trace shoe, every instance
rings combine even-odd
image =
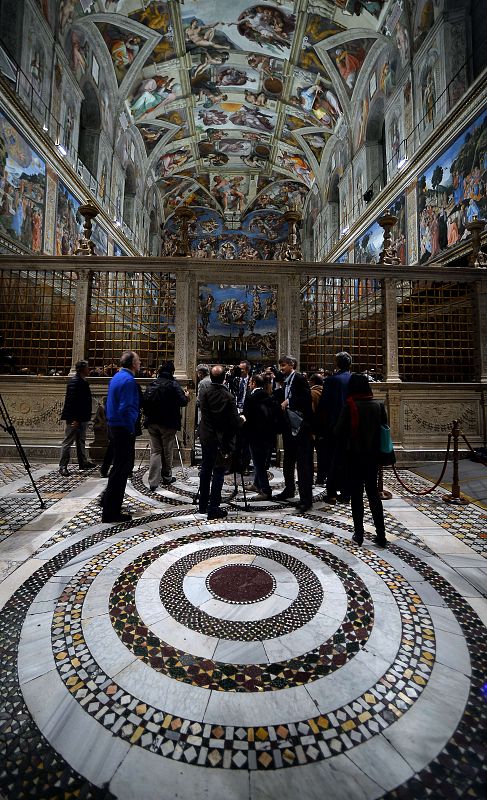
[[[167,486],[172,484],[176,482],[176,477],[172,477],[168,478],[163,477],[162,480],[163,485],[165,485]]]
[[[227,510],[219,508],[216,508],[215,510],[209,511],[207,516],[208,520],[219,519],[225,518],[228,514]]]
[[[325,495],[322,499],[321,497],[321,501],[326,503],[330,505],[336,505],[337,501],[337,498],[335,497],[330,497],[327,495]]]
[[[150,493],[151,492],[156,492],[156,491],[158,487],[158,486],[154,485],[156,486],[149,486]]]
[[[342,495],[338,495],[336,499],[338,503],[345,504],[349,504],[350,502],[350,497],[348,496]]]
[[[64,477],[67,477],[71,475],[71,473],[69,472],[67,467],[63,466],[59,468],[59,474]]]
[[[274,500],[281,501],[292,499],[295,495],[294,491],[292,494],[286,490],[284,490],[278,494],[274,496]]]
[[[102,523],[116,523],[127,522],[132,520],[132,514],[128,513],[121,513],[115,516],[105,516],[105,514],[102,515]]]
[[[306,512],[311,509],[312,509],[312,504],[308,504],[300,502],[296,504],[296,509],[297,511],[302,513]]]
[[[268,501],[272,499],[272,494],[265,493],[261,492],[259,492],[259,493],[251,498],[252,501]]]
[[[109,470],[107,468],[107,470],[100,468],[99,473],[102,478],[107,478]]]
[[[363,535],[361,536],[355,533],[352,537],[352,541],[358,545],[361,546],[363,543]]]
[[[260,489],[253,483],[249,485],[246,485],[245,488],[248,493],[249,492],[254,492],[259,493],[260,491]]]
[[[88,461],[78,467],[81,470],[87,470],[96,467],[96,463],[89,461]]]
[[[380,536],[375,536],[373,540],[375,544],[376,544],[380,547],[385,548],[387,547],[387,541],[385,537],[384,538],[378,537]]]

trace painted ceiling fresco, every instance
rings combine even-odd
[[[317,0],[307,3],[290,0],[167,0],[60,0],[56,24],[79,82],[91,67],[94,49],[103,48],[106,64],[112,67],[114,76],[100,73],[109,101],[110,119],[122,129],[132,129],[147,163],[140,165],[143,175],[157,182],[166,215],[180,204],[208,205],[233,222],[253,209],[302,204],[312,186],[322,181],[320,168],[323,152],[330,137],[342,137],[351,126],[357,83],[377,39],[389,47],[392,39],[382,34],[383,0],[361,0],[352,7],[344,0]],[[427,25],[426,12],[417,24]]]

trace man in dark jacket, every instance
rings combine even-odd
[[[92,407],[92,400],[91,391],[86,379],[89,373],[88,361],[80,360],[75,364],[76,374],[69,382],[67,386],[64,405],[61,417],[66,423],[64,440],[62,446],[59,464],[59,473],[65,477],[70,474],[67,468],[69,462],[71,445],[75,442],[79,466],[80,470],[93,468],[95,464],[87,459],[85,446],[87,423],[91,419]]]
[[[348,385],[351,374],[351,356],[346,352],[338,352],[335,357],[336,369],[335,373],[325,379],[321,396],[317,411],[316,433],[323,441],[322,458],[323,471],[326,475],[326,500],[332,504],[336,504],[339,480],[341,449],[337,448],[336,437],[334,431],[338,419],[346,401]],[[348,500],[348,489],[342,487],[342,499]]]
[[[144,409],[150,442],[151,452],[149,470],[149,485],[151,491],[155,491],[162,479],[163,485],[170,485],[176,480],[172,475],[173,454],[176,434],[181,428],[181,409],[187,405],[190,393],[182,388],[174,377],[174,361],[167,361],[160,366],[157,379],[151,383],[146,392],[144,399]]]
[[[264,389],[264,379],[262,375],[257,374],[250,377],[250,393],[246,396],[243,408],[243,412],[245,419],[244,433],[249,445],[255,471],[253,484],[259,493],[252,499],[260,501],[269,500],[272,495],[267,472],[267,465],[276,435],[277,408],[274,400]]]
[[[311,436],[313,415],[310,389],[306,378],[295,370],[296,360],[291,356],[286,356],[279,359],[279,367],[284,378],[284,398],[280,404],[285,417],[285,423],[283,433],[284,457],[283,468],[285,484],[285,489],[274,499],[285,500],[295,497],[295,468],[297,467],[299,494],[300,499],[296,509],[302,512],[309,510],[312,506],[312,440]],[[293,436],[287,413],[288,409],[296,413],[303,419],[298,434]]]
[[[224,386],[225,368],[219,364],[210,369],[211,385],[202,396],[200,405],[201,415],[199,431],[202,453],[199,493],[199,512],[208,514],[208,519],[219,519],[227,516],[227,511],[220,508],[221,494],[226,466],[224,458],[235,451],[237,430],[245,421],[245,417],[238,414],[235,399],[229,390]]]

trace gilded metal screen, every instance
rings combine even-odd
[[[24,371],[29,374],[68,374],[71,366],[76,282],[76,274],[71,272],[17,270],[13,271],[0,270],[0,332],[4,337],[4,347],[12,353],[15,359],[15,371]]]
[[[473,299],[473,288],[470,284],[424,281],[404,281],[398,283],[397,305],[399,374],[403,381],[458,382],[475,380],[475,319]]]
[[[354,371],[368,371],[376,377],[381,377],[383,372],[383,321],[381,287],[381,281],[374,279],[326,277],[318,277],[308,276],[301,289],[301,368],[309,373],[320,367],[332,370],[334,366],[334,354],[342,350],[348,351],[352,357]]]
[[[164,360],[174,358],[174,339],[176,282],[174,276],[160,273],[136,272],[93,272],[89,329],[89,365],[110,375],[113,364],[118,365],[121,352],[126,349],[136,350],[140,356],[143,368],[152,372]]]

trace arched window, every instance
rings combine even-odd
[[[83,89],[84,98],[81,105],[79,140],[78,150],[79,152],[79,157],[92,175],[97,176],[98,168],[98,157],[99,139],[101,127],[101,118],[99,100],[96,92],[91,83],[86,83]]]
[[[134,225],[134,218],[136,194],[136,186],[135,171],[133,166],[130,162],[126,167],[124,190],[123,213],[123,220],[129,228],[133,229]]]

